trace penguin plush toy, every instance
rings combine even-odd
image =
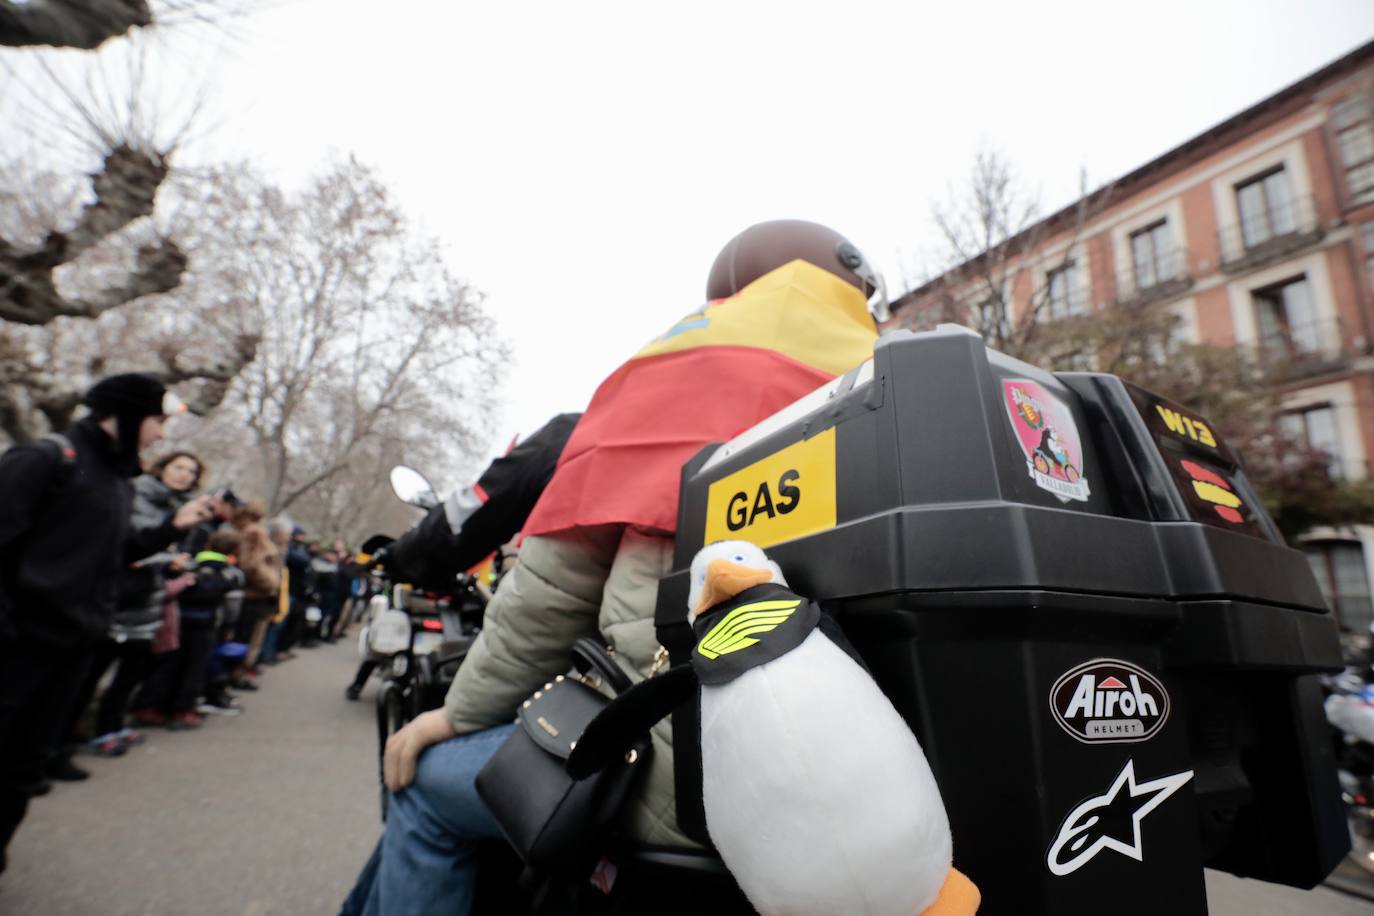
[[[780,568],[755,545],[728,540],[704,547],[692,561],[689,617],[697,640],[690,663],[636,685],[616,699],[589,725],[568,760],[568,773],[581,779],[623,755],[632,739],[700,691],[700,747],[704,811],[710,838],[756,911],[772,916],[805,916],[841,913],[880,916],[965,916],[976,912],[980,896],[972,883],[953,868],[950,828],[937,785],[915,736],[869,675],[833,621],[819,606],[789,591]]]

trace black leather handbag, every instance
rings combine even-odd
[[[586,872],[602,852],[601,845],[640,774],[646,769],[651,751],[649,734],[642,735],[620,761],[578,782],[566,773],[566,760],[588,723],[611,701],[594,688],[603,681],[619,693],[631,683],[603,645],[584,637],[573,648],[575,674],[560,676],[523,702],[518,712],[517,727],[478,774],[475,788],[512,846],[529,866],[547,873]]]

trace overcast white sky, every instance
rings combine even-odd
[[[560,411],[582,409],[601,379],[649,339],[699,304],[711,259],[729,237],[754,221],[783,217],[817,219],[847,234],[883,269],[895,294],[903,288],[903,265],[931,264],[930,202],[964,174],[974,150],[984,142],[1001,148],[1052,206],[1067,201],[1084,166],[1095,184],[1123,173],[1374,37],[1372,0],[1281,2],[970,2],[951,4],[844,2],[546,3],[296,0],[240,23],[223,53],[179,52],[213,80],[219,129],[187,153],[197,158],[246,157],[288,184],[299,180],[331,155],[351,152],[378,168],[410,214],[443,241],[456,270],[484,292],[516,354],[505,388],[506,415],[492,435],[493,450]]]

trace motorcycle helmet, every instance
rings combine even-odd
[[[890,317],[885,285],[882,278],[865,258],[858,248],[842,235],[822,225],[802,220],[775,220],[755,224],[732,238],[716,257],[709,273],[706,292],[708,301],[728,298],[765,274],[794,260],[804,260],[850,283],[866,295],[870,312],[878,322],[886,321]]]

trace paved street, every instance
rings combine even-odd
[[[197,732],[148,731],[148,743],[113,761],[82,755],[77,761],[94,773],[85,783],[58,784],[49,796],[35,800],[11,847],[9,869],[0,880],[0,913],[6,916],[100,914],[111,916],[298,916],[336,913],[379,830],[371,688],[360,703],[347,703],[342,693],[356,665],[356,639],[298,652],[298,659],[264,670],[261,691],[240,695],[246,713],[234,719],[211,719]]]
[[[1228,874],[1209,871],[1207,877],[1210,916],[1371,916],[1374,912],[1374,901],[1341,893],[1324,887],[1308,892],[1260,882],[1236,878]]]
[[[78,758],[95,775],[85,783],[58,785],[50,795],[35,802],[12,847],[10,868],[0,880],[0,914],[7,916],[302,916],[335,914],[378,831],[371,687],[355,705],[341,695],[356,663],[355,642],[347,641],[299,653],[297,660],[266,670],[261,691],[241,696],[247,712],[236,719],[212,719],[197,733],[150,732],[148,744],[119,759]],[[1212,916],[1370,916],[1374,903],[1327,889],[1303,892],[1209,872],[1208,885]]]

